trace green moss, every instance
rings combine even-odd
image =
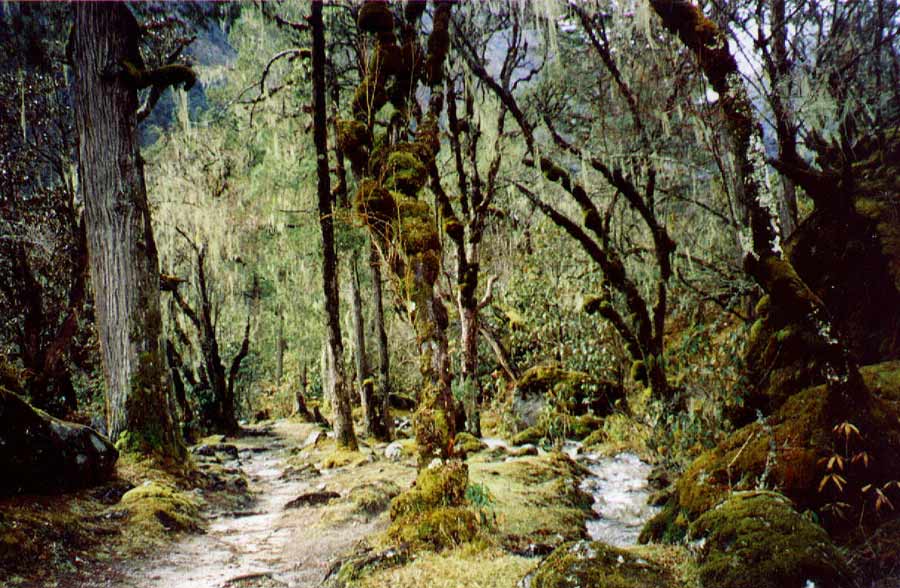
[[[471,454],[476,453],[485,449],[487,445],[473,435],[466,432],[461,432],[456,434],[454,441],[454,449],[464,452],[466,454]]]
[[[343,448],[337,448],[323,459],[321,466],[322,469],[332,469],[350,466],[356,466],[366,462],[367,458],[363,453]]]
[[[768,315],[771,310],[771,297],[768,295],[763,295],[757,303],[755,307],[755,313],[757,317],[764,317]]]
[[[429,251],[440,251],[440,238],[435,226],[431,208],[425,202],[403,196],[398,191],[392,194],[397,201],[399,212],[399,226],[396,230],[400,243],[401,248],[408,256]]]
[[[357,213],[367,225],[381,232],[385,231],[387,226],[397,216],[397,204],[390,192],[371,179],[361,181],[354,196],[354,207]],[[372,226],[378,224],[377,228]]]
[[[360,121],[367,121],[375,115],[387,102],[388,98],[383,86],[376,81],[367,78],[358,86],[354,94],[352,105],[352,111],[355,118]]]
[[[668,543],[680,543],[687,534],[689,524],[687,518],[680,509],[676,501],[671,501],[644,525],[638,539],[639,543],[644,544],[653,542]]]
[[[427,171],[422,163],[414,153],[404,150],[395,150],[388,157],[384,165],[387,187],[401,192],[409,196],[415,196],[424,186],[427,180]]]
[[[479,524],[476,514],[466,507],[465,494],[469,483],[467,466],[459,460],[453,460],[420,470],[414,486],[393,500],[390,509],[392,523],[387,534],[394,540],[435,549],[441,549],[472,540],[478,532]]]
[[[400,487],[392,481],[388,480],[362,484],[353,487],[349,492],[347,497],[356,512],[368,515],[375,515],[385,511],[389,508],[392,500],[400,494]]]
[[[648,382],[647,364],[641,360],[637,360],[632,363],[630,374],[633,381],[646,386]]]
[[[130,513],[129,533],[146,537],[161,536],[168,531],[199,531],[202,521],[199,512],[199,504],[196,499],[172,486],[161,482],[149,481],[123,494],[120,504]]]
[[[662,566],[624,549],[616,548],[600,542],[580,541],[561,545],[540,564],[534,573],[531,583],[532,588],[583,588],[589,586],[593,588],[674,588],[677,584],[668,571]]]
[[[736,588],[780,588],[786,586],[802,586],[808,582],[822,588],[835,588],[849,584],[849,575],[842,557],[832,544],[824,530],[799,514],[785,497],[771,492],[746,492],[736,494],[698,519],[690,528],[691,539],[705,539],[699,562],[700,577],[704,586]]]
[[[511,438],[510,442],[514,445],[522,445],[529,444],[538,445],[543,441],[547,434],[546,428],[541,426],[533,426],[525,429]]]

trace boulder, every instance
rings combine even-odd
[[[623,549],[616,548],[599,541],[577,541],[563,544],[553,551],[520,585],[525,585],[531,588],[581,588],[589,586],[593,588],[674,588],[677,584],[663,567]]]
[[[609,413],[617,400],[624,399],[624,391],[619,385],[609,382],[598,380],[585,373],[567,370],[555,365],[532,367],[523,374],[512,391],[510,403],[510,410],[514,418],[516,429],[520,430],[537,425],[539,418],[549,407],[558,412],[569,415],[583,415],[589,413],[596,415],[605,415]]]
[[[110,478],[119,454],[110,441],[89,427],[56,419],[30,405],[17,395],[0,387],[0,473],[0,496],[28,492],[55,493],[96,484]]]
[[[787,498],[773,491],[738,492],[699,518],[691,527],[690,538],[700,546],[698,560],[700,581],[705,588],[771,588],[815,586],[819,588],[838,588],[851,585],[846,564],[824,529],[798,513]]]

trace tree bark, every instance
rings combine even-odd
[[[276,348],[276,372],[275,377],[276,381],[276,385],[280,385],[283,375],[283,369],[284,353],[286,346],[286,342],[284,338],[284,318],[282,310],[279,307],[278,312],[278,316]]]
[[[327,115],[325,95],[325,44],[321,2],[312,2],[309,20],[312,36],[313,131],[316,154],[318,206],[323,250],[323,286],[325,302],[327,341],[331,355],[334,380],[334,401],[333,414],[335,435],[339,446],[357,450],[357,442],[353,427],[349,390],[344,378],[343,365],[343,348],[340,324],[337,273],[337,260],[334,240],[333,211],[327,142]]]
[[[354,254],[351,260],[351,295],[353,308],[354,350],[356,369],[356,378],[363,415],[366,434],[371,437],[375,437],[378,426],[373,382],[370,378],[365,341],[365,328],[362,307],[357,254]]]
[[[378,369],[378,384],[376,401],[381,405],[381,418],[384,429],[384,439],[389,441],[392,436],[393,423],[390,413],[390,406],[389,399],[391,388],[390,382],[389,365],[390,360],[387,335],[386,331],[383,304],[382,277],[380,256],[374,242],[370,240],[370,266],[372,270],[373,292],[374,322],[379,362]]]
[[[110,438],[121,440],[127,431],[125,448],[153,452],[180,458],[185,455],[184,447],[169,411],[168,397],[171,384],[161,343],[160,281],[157,253],[152,230],[139,145],[136,114],[138,107],[136,89],[122,76],[108,76],[106,72],[139,55],[139,26],[126,4],[77,3],[75,9],[73,58],[75,65],[74,103],[79,141],[79,186],[84,202],[95,310],[107,391],[107,419]]]

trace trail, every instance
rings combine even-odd
[[[319,474],[310,466],[300,473],[286,464],[292,448],[300,448],[315,426],[279,421],[273,427],[271,436],[242,438],[228,442],[238,446],[240,465],[246,473],[256,499],[247,511],[219,513],[211,521],[205,534],[188,536],[174,544],[163,553],[149,560],[122,562],[121,575],[105,585],[128,588],[263,588],[288,586],[295,588],[319,586],[335,556],[349,550],[361,539],[384,528],[384,517],[377,517],[369,521],[357,518],[330,520],[325,524],[319,524],[326,509],[321,507],[284,508],[287,503],[303,494],[326,489],[344,494],[359,475],[360,466],[350,473],[344,468],[323,471]],[[362,466],[373,469],[378,464]]]

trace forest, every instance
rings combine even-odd
[[[0,492],[0,588],[353,588],[900,588],[900,3],[896,0],[279,0],[268,1],[26,2],[0,2]]]

